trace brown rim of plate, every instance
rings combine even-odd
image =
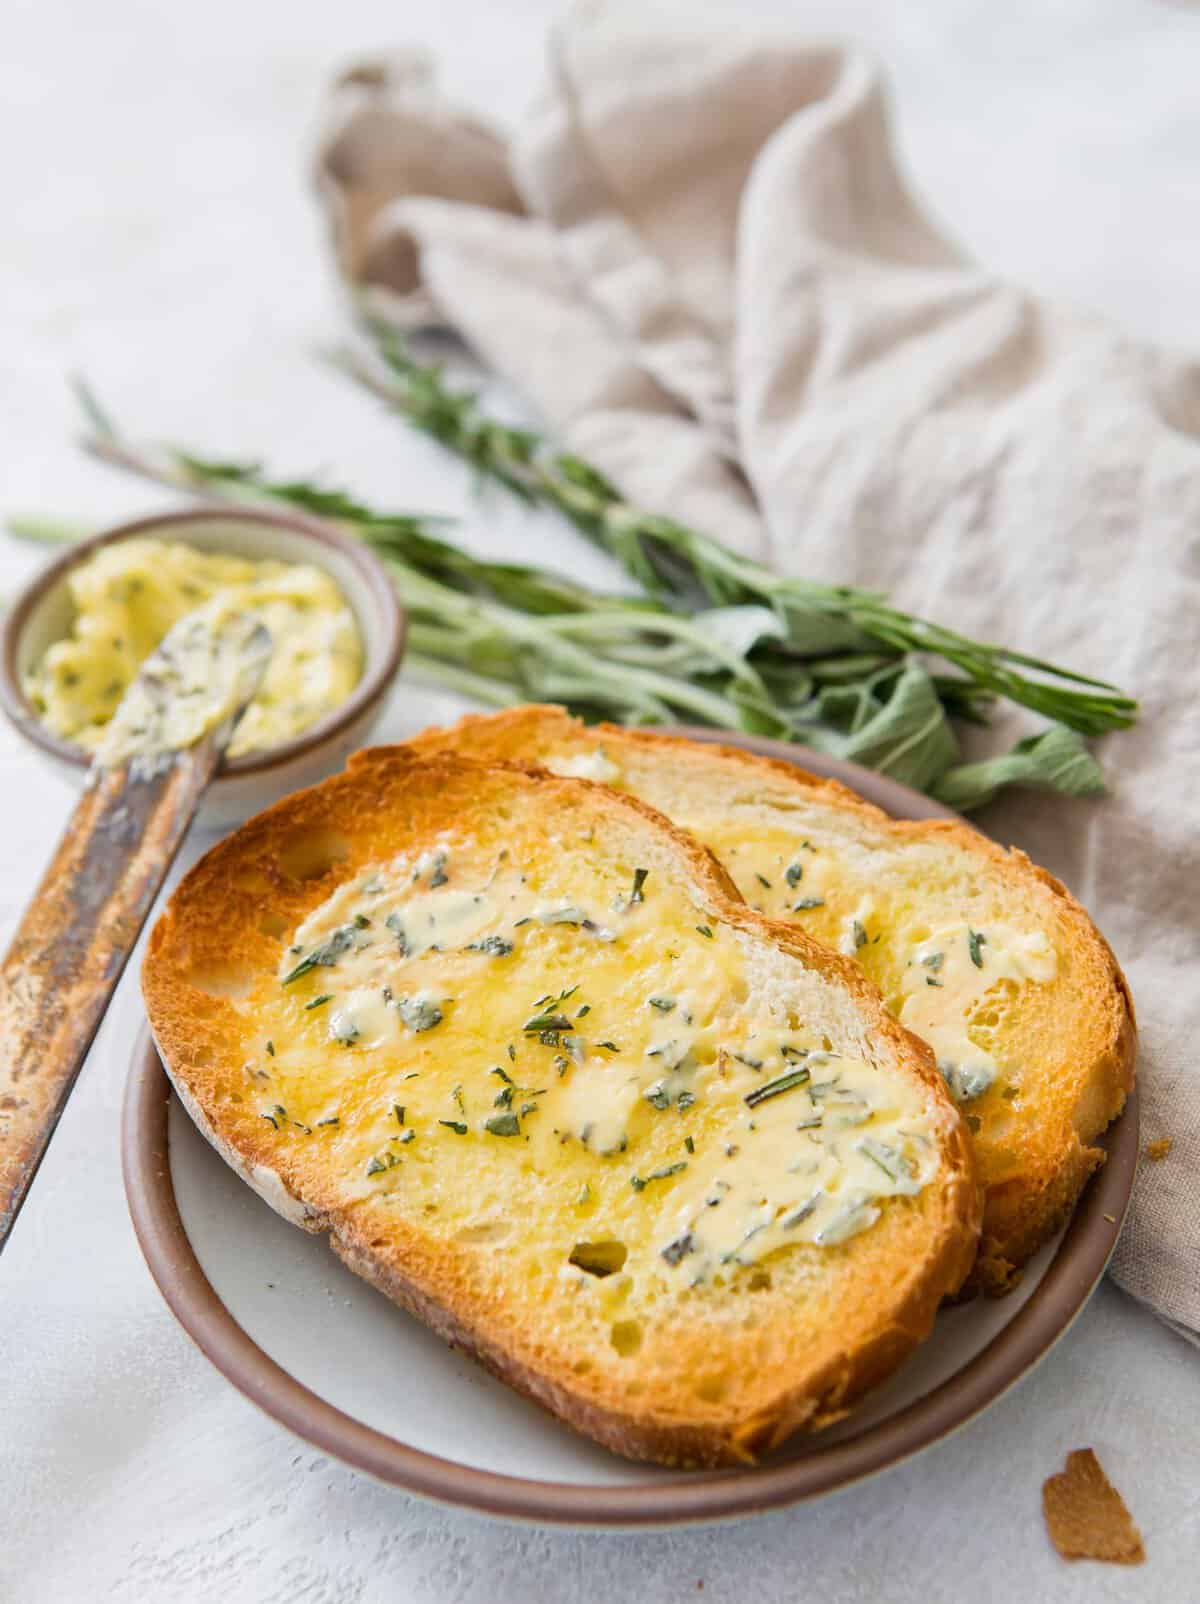
[[[383,695],[399,667],[406,639],[407,617],[382,563],[363,543],[318,520],[300,514],[206,503],[127,522],[75,543],[39,571],[16,596],[3,621],[0,643],[0,706],[23,735],[56,759],[85,771],[91,754],[47,729],[25,695],[17,669],[18,648],[32,607],[71,569],[97,549],[124,540],[198,522],[252,523],[284,529],[338,552],[359,571],[383,623],[384,645],[374,661],[366,661],[363,675],[346,701],[292,740],[258,753],[224,759],[218,774],[222,777],[256,776],[298,758],[338,734]]]
[[[1020,1380],[1070,1327],[1102,1276],[1119,1235],[1132,1190],[1139,1149],[1138,1091],[1135,1085],[1121,1114],[1100,1140],[1109,1157],[1086,1187],[1048,1269],[1019,1312],[974,1359],[929,1393],[857,1435],[767,1466],[605,1487],[518,1478],[478,1469],[409,1446],[334,1407],[283,1369],[245,1333],[205,1276],[183,1225],[174,1193],[168,1147],[168,1112],[173,1091],[147,1029],[142,1027],[127,1084],[122,1121],[122,1161],[128,1206],[143,1255],[170,1309],[195,1343],[225,1377],[264,1412],[312,1445],[379,1480],[436,1501],[507,1519],[582,1527],[639,1527],[723,1520],[787,1506],[846,1487],[908,1458],[963,1426]],[[690,727],[673,727],[667,732],[733,745],[839,780],[896,818],[955,818],[947,809],[887,777],[788,743]]]

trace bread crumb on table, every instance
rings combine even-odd
[[[1149,1142],[1145,1149],[1145,1156],[1152,1161],[1157,1162],[1165,1158],[1171,1150],[1173,1144],[1171,1138],[1164,1137]]]
[[[1043,1485],[1043,1509],[1048,1533],[1059,1554],[1067,1560],[1088,1559],[1117,1564],[1140,1564],[1146,1559],[1141,1535],[1119,1493],[1109,1482],[1092,1448],[1069,1452],[1064,1471],[1048,1478]]]

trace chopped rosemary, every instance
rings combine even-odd
[[[523,1031],[528,1034],[537,1034],[543,1032],[554,1032],[569,1031],[571,1027],[571,1021],[564,1015],[558,1012],[546,1012],[531,1016],[522,1027]]]
[[[479,941],[468,944],[468,950],[477,951],[492,957],[500,957],[510,955],[514,949],[512,942],[497,934],[493,934],[484,938]]]
[[[321,994],[304,1005],[304,1011],[312,1011],[323,1006],[333,999],[333,994]]]
[[[710,927],[703,925],[698,925],[694,927],[700,934],[708,939],[713,939],[713,933]]]
[[[940,950],[926,955],[921,961],[923,965],[934,973],[939,973],[943,966],[945,957],[944,952]]]
[[[785,878],[786,882],[790,888],[794,889],[803,877],[803,865],[797,862],[793,862],[785,871]]]
[[[764,1101],[806,1084],[811,1078],[809,1069],[803,1067],[791,1071],[784,1075],[753,1089],[750,1093],[746,1094],[743,1100],[750,1107],[755,1107]]]
[[[666,996],[654,995],[648,998],[648,1005],[664,1013],[671,1012],[676,1006],[676,999]]]
[[[983,965],[982,947],[987,941],[986,935],[968,928],[968,948],[971,960],[975,967],[982,969]]]
[[[818,1205],[822,1193],[819,1191],[796,1210],[780,1222],[783,1229],[792,1229],[812,1215]]]
[[[763,887],[767,889],[771,889],[771,881],[760,873],[756,872],[756,878]]]
[[[682,1259],[695,1251],[695,1243],[693,1234],[689,1231],[676,1238],[661,1250],[661,1256],[669,1265],[674,1266],[678,1265]]]
[[[326,941],[304,956],[283,979],[282,984],[287,985],[316,967],[332,967],[353,943],[354,927],[346,924],[334,930]]]
[[[465,1135],[468,1131],[468,1127],[465,1123],[458,1121],[441,1119],[437,1123],[452,1130],[457,1135]]]
[[[657,1169],[642,1177],[636,1174],[630,1177],[630,1183],[635,1191],[640,1192],[648,1185],[655,1181],[666,1179],[679,1173],[687,1168],[687,1161],[683,1160]]]
[[[405,1125],[406,1113],[406,1109],[405,1105],[393,1104],[393,1112],[396,1118],[398,1125],[402,1127]]]
[[[687,1135],[684,1140],[684,1144],[686,1151],[690,1154],[694,1154],[695,1150],[695,1144],[692,1135]]]
[[[520,1126],[518,1116],[510,1111],[489,1117],[485,1122],[484,1128],[488,1133],[500,1137],[511,1137],[520,1135]]]
[[[854,946],[856,951],[860,949],[867,944],[869,938],[865,928],[858,919],[853,919],[853,934]]]
[[[909,1179],[911,1175],[911,1166],[899,1150],[869,1137],[864,1137],[858,1144],[859,1150],[893,1181],[901,1181]]]
[[[585,1017],[591,1010],[591,1004],[584,1003],[576,1012],[576,1020]]]
[[[265,1045],[265,1048],[268,1056],[274,1057],[276,1054],[275,1046],[272,1040],[268,1039]]]
[[[628,899],[629,904],[644,902],[644,894],[643,890],[645,882],[648,876],[649,870],[644,868],[637,868],[634,872],[632,889]]]
[[[824,899],[817,897],[806,897],[798,901],[792,905],[792,912],[802,911],[825,906]]]

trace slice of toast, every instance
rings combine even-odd
[[[343,1261],[521,1391],[616,1451],[677,1466],[751,1462],[797,1431],[833,1422],[926,1336],[940,1300],[959,1286],[975,1255],[980,1206],[969,1137],[925,1046],[898,1025],[854,963],[748,908],[709,852],[644,804],[579,780],[396,748],[365,753],[342,774],[261,814],[211,851],[184,879],[152,932],[142,978],[149,1019],[169,1073],[197,1123],[234,1167],[290,1220],[329,1236]]]
[[[964,824],[896,822],[839,784],[737,749],[605,725],[587,727],[560,708],[532,706],[490,716],[470,716],[448,730],[430,730],[413,744],[422,753],[461,749],[481,759],[535,763],[620,788],[646,801],[692,833],[717,855],[750,905],[774,917],[791,919],[816,938],[855,957],[900,1020],[930,1043],[971,1127],[985,1191],[985,1218],[975,1285],[999,1293],[1012,1284],[1014,1272],[1061,1226],[1104,1153],[1093,1140],[1120,1111],[1134,1077],[1135,1027],[1132,1000],[1115,958],[1088,916],[1062,885],[1016,850],[1006,851]]]

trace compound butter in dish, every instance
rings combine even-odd
[[[52,645],[25,681],[26,694],[50,731],[94,753],[101,746],[107,727],[142,662],[185,615],[194,615],[216,636],[233,615],[247,613],[265,625],[272,639],[272,654],[259,690],[240,720],[228,749],[231,757],[264,750],[289,741],[347,700],[362,674],[363,650],[353,613],[332,578],[315,565],[251,560],[141,536],[102,546],[70,572],[68,584],[76,615],[68,636]]]
[[[345,774],[287,800],[222,843],[185,879],[153,933],[142,977],[149,1017],[167,1067],[198,1122],[231,1163],[284,1214],[330,1236],[346,1262],[535,1399],[619,1452],[676,1463],[737,1464],[841,1415],[928,1331],[939,1300],[967,1274],[978,1226],[978,1197],[965,1126],[928,1053],[888,1015],[877,992],[849,960],[750,910],[706,851],[656,813],[591,783],[443,758],[421,763],[399,747],[357,754]]]

